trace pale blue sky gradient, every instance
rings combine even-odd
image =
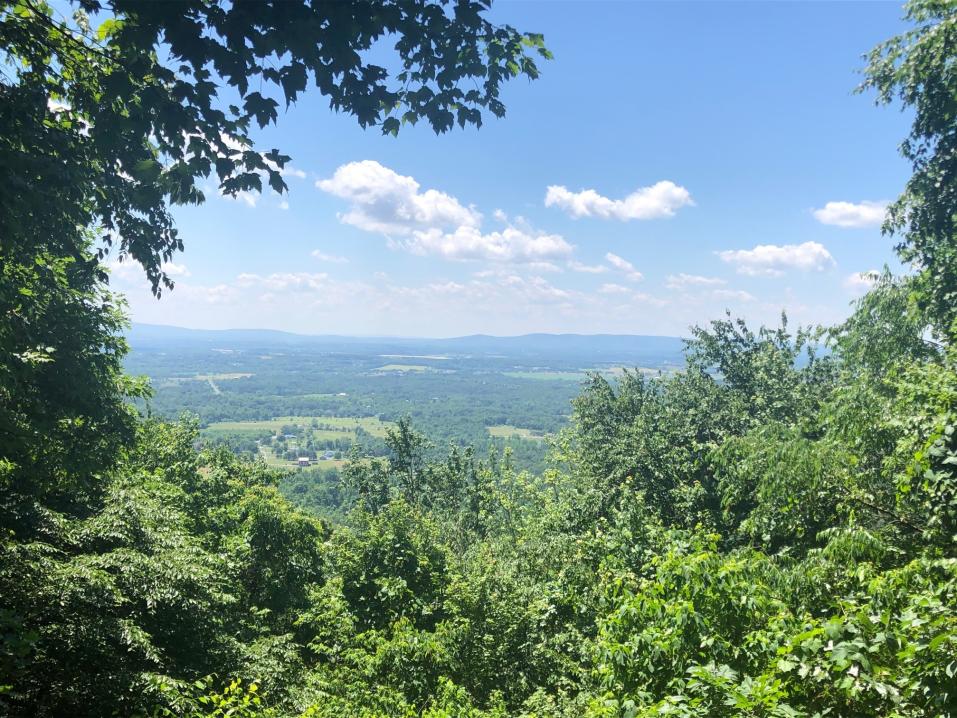
[[[178,287],[156,302],[130,266],[115,269],[114,285],[128,293],[133,320],[205,328],[272,328],[311,333],[447,336],[473,333],[514,334],[537,331],[678,334],[729,309],[755,322],[774,322],[783,307],[799,323],[838,321],[864,285],[855,274],[895,263],[891,241],[879,233],[880,204],[898,195],[909,173],[896,148],[907,132],[908,118],[894,109],[874,107],[873,97],[854,94],[865,51],[904,28],[896,3],[752,3],[500,2],[494,9],[495,19],[544,34],[556,60],[543,64],[540,81],[513,80],[503,95],[509,114],[478,129],[435,136],[425,126],[405,127],[396,139],[360,129],[351,118],[331,113],[324,98],[313,92],[279,118],[279,124],[255,135],[259,148],[279,147],[293,158],[289,195],[228,200],[210,190],[206,205],[175,212],[187,250],[173,261]],[[331,181],[338,168],[365,161],[378,172],[374,188]],[[572,194],[591,188],[603,199],[571,203],[544,203],[549,186],[563,186]],[[630,205],[613,202],[661,181],[675,184]],[[374,206],[355,200],[374,190],[387,198]],[[411,195],[405,177],[420,185]],[[424,213],[409,219],[409,207]]]

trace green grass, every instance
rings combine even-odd
[[[494,425],[487,428],[489,435],[496,438],[508,438],[515,437],[530,440],[542,440],[546,437],[542,432],[526,428],[509,425]]]
[[[358,427],[362,427],[365,431],[374,436],[381,438],[386,437],[386,430],[394,425],[392,422],[383,422],[377,417],[315,417],[319,424],[331,425],[345,431],[353,431]]]
[[[294,463],[276,457],[270,447],[260,446],[259,449],[260,455],[268,466],[272,468],[291,468]]]
[[[208,436],[217,437],[229,435],[256,436],[266,433],[274,433],[280,431],[284,425],[297,425],[305,427],[311,431],[313,437],[320,440],[342,438],[346,434],[354,434],[360,427],[371,435],[381,438],[386,437],[386,430],[391,426],[391,422],[383,422],[377,417],[284,416],[268,420],[219,422],[212,423],[202,432]],[[322,428],[311,429],[313,418]]]
[[[289,460],[276,457],[271,447],[261,446],[259,448],[260,455],[268,466],[272,468],[289,470],[299,468],[296,460]],[[340,469],[348,463],[348,458],[337,459],[319,459],[311,461],[308,468],[329,469]],[[365,458],[361,458],[359,463],[366,463],[371,459]]]
[[[294,469],[298,468],[297,462],[279,458],[276,457],[270,447],[260,446],[260,453],[268,467],[279,469]],[[343,467],[347,463],[347,459],[324,459],[311,462],[309,468],[329,469],[334,468],[338,469]]]

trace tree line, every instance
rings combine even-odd
[[[0,204],[0,708],[10,716],[584,716],[957,716],[957,285],[956,6],[937,0],[912,0],[905,8],[913,29],[872,51],[862,87],[911,110],[915,122],[902,150],[914,172],[885,226],[911,270],[903,276],[880,275],[846,322],[831,328],[758,327],[731,317],[694,330],[682,372],[654,379],[627,373],[614,385],[595,375],[576,400],[571,425],[558,438],[549,468],[538,474],[517,471],[506,454],[480,457],[459,446],[437,461],[410,421],[388,431],[388,458],[351,461],[340,477],[351,507],[335,524],[296,510],[278,493],[276,474],[221,447],[196,451],[197,423],[141,419],[132,403],[147,387],[123,374],[123,301],[109,291],[100,250],[111,244],[143,264],[157,292],[170,283],[161,266],[179,246],[168,205],[199,200],[195,179],[215,171],[226,191],[256,189],[264,178],[279,185],[282,154],[232,150],[221,138],[274,120],[278,102],[250,88],[273,87],[291,102],[311,79],[333,106],[389,133],[421,117],[439,131],[504,112],[497,90],[509,77],[538,75],[533,56],[548,56],[540,37],[488,22],[483,3],[399,0],[381,3],[151,3],[81,0],[71,21],[36,1],[5,2],[0,17],[0,129]],[[394,40],[402,68],[396,76],[365,62],[361,51],[386,35]],[[223,108],[213,76],[230,84],[242,100]]]

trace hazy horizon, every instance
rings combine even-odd
[[[443,336],[409,335],[321,333],[299,332],[261,327],[223,327],[211,328],[186,326],[153,322],[137,322],[133,321],[130,328],[135,331],[139,327],[179,330],[191,332],[219,332],[278,333],[296,336],[315,338],[331,337],[351,339],[387,339],[439,341],[477,337],[485,337],[497,339],[511,339],[535,336],[565,337],[610,337],[664,339],[686,339],[681,335],[626,333],[614,333],[600,332],[596,333],[578,332],[527,332],[519,334],[489,334],[485,333],[461,334]]]

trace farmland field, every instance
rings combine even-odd
[[[319,416],[284,416],[266,420],[213,422],[204,430],[210,434],[251,433],[276,432],[289,425],[306,428],[312,433],[333,436],[346,433],[355,434],[358,428],[376,437],[384,437],[390,422],[384,422],[376,417],[341,417]]]
[[[618,380],[624,366],[645,372],[672,371],[682,363],[681,340],[658,337],[465,337],[453,340],[359,339],[250,332],[207,332],[135,325],[129,339],[133,350],[127,362],[130,373],[148,376],[155,395],[141,406],[156,415],[175,418],[188,411],[198,417],[204,442],[227,445],[238,454],[262,459],[275,468],[289,469],[298,456],[309,456],[316,471],[338,471],[357,444],[363,457],[387,456],[386,429],[403,417],[410,417],[414,428],[428,438],[430,456],[441,459],[452,445],[473,447],[479,456],[509,445],[515,466],[534,472],[542,471],[547,447],[544,437],[557,433],[566,423],[573,399],[591,372],[600,372],[610,383]]]
[[[531,440],[543,440],[546,436],[541,432],[526,428],[507,425],[495,425],[488,427],[488,432],[490,436],[505,439],[514,437]]]

